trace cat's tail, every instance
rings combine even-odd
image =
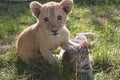
[[[80,35],[85,35],[87,38],[92,40],[93,41],[95,37],[93,33],[89,32],[85,32],[87,33],[78,33],[77,36]]]

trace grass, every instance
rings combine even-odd
[[[89,5],[86,0],[84,1],[79,3],[79,0],[75,0],[74,7],[72,13],[69,15],[69,19],[66,24],[71,33],[71,37],[75,37],[76,34],[80,32],[91,32],[95,35],[95,39],[92,46],[90,48],[93,61],[92,63],[94,70],[94,75],[96,80],[119,80],[120,78],[120,11],[120,7],[118,4],[117,0],[107,0],[102,2],[104,3],[98,2],[95,4],[91,2]],[[0,5],[0,80],[51,80],[74,80],[68,75],[67,74],[69,73],[61,71],[63,68],[60,62],[57,66],[50,66],[39,56],[35,62],[31,62],[31,64],[25,65],[18,57],[17,52],[15,46],[16,40],[20,32],[27,27],[32,24],[36,22],[35,18],[32,15],[29,8],[29,2],[1,2]],[[46,3],[48,1],[46,0],[45,0]],[[95,2],[95,0],[91,1]],[[44,1],[40,0],[43,2],[45,2]]]

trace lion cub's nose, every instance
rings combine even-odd
[[[59,30],[52,30],[53,33],[55,33]]]
[[[55,35],[59,34],[57,33],[58,29],[52,29],[54,30],[50,30],[52,31],[54,35]]]

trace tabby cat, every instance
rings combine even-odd
[[[91,63],[90,53],[89,49],[89,45],[85,34],[79,33],[81,34],[79,34],[73,39],[71,40],[74,42],[80,45],[78,46],[74,46],[73,49],[69,50],[67,50],[63,53],[62,60],[63,65],[64,69],[65,70],[69,71],[70,74],[71,72],[72,76],[73,74],[75,78],[76,76],[78,80],[94,80],[93,75],[93,69]]]

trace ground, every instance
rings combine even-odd
[[[106,0],[102,2],[96,2],[101,0],[95,0],[87,1],[87,0],[79,2],[79,0],[75,0],[74,5],[72,12],[69,16],[68,20],[66,24],[68,29],[69,29],[71,34],[71,38],[75,37],[76,33],[83,32],[92,32],[95,36],[95,41],[91,43],[92,45],[90,48],[91,54],[93,59],[92,63],[94,70],[94,76],[96,80],[119,80],[120,78],[120,8],[119,1],[117,0]],[[19,58],[16,50],[15,43],[16,45],[16,40],[21,31],[32,24],[36,22],[36,19],[33,17],[29,8],[29,3],[31,2],[8,2],[2,1],[4,2],[0,2],[0,80],[41,80],[39,79],[46,80],[73,80],[65,71],[63,74],[63,68],[61,63],[60,63],[56,66],[50,66],[39,56],[37,60],[35,62],[31,62],[31,64],[25,65]],[[44,3],[48,1],[48,0],[44,1],[40,0],[38,1]],[[56,0],[59,1],[61,0]]]

